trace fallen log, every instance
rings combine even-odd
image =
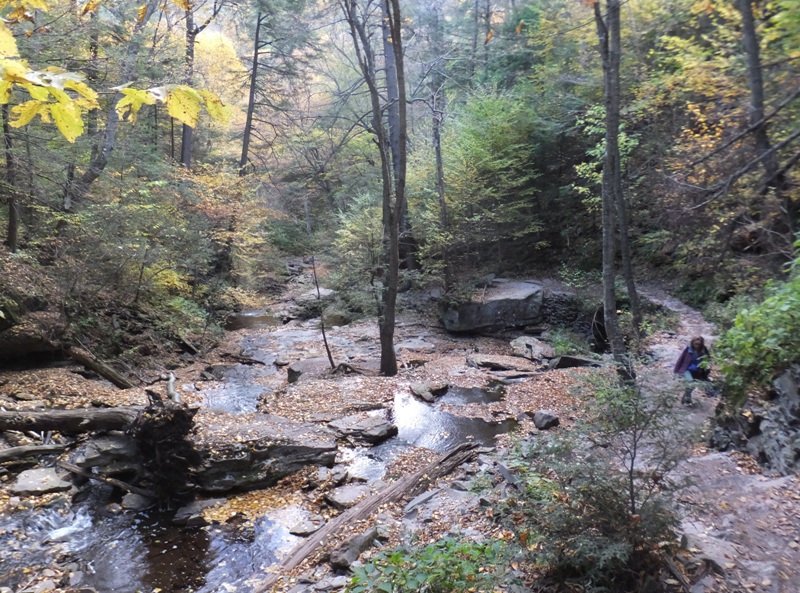
[[[121,389],[127,389],[135,386],[133,383],[116,371],[86,351],[75,347],[70,347],[66,350],[66,354],[72,359],[106,379]]]
[[[147,497],[152,499],[157,497],[153,493],[147,490],[140,488],[119,480],[87,471],[73,464],[63,461],[58,461],[57,465],[70,472],[87,478],[103,482],[132,493]]]
[[[14,430],[21,431],[57,431],[64,434],[77,434],[100,430],[121,430],[127,428],[137,417],[142,408],[136,407],[117,407],[115,408],[86,408],[63,410],[32,411],[27,410],[11,411],[0,411],[0,431]]]
[[[66,447],[63,445],[36,445],[34,446],[21,446],[0,450],[0,462],[22,459],[33,456],[63,451]]]
[[[423,468],[398,480],[386,488],[361,502],[334,518],[290,554],[275,568],[275,572],[253,586],[253,593],[266,593],[281,577],[280,572],[292,570],[298,566],[331,536],[335,536],[345,525],[351,524],[369,517],[383,505],[394,502],[405,496],[412,498],[425,491],[438,479],[446,475],[474,456],[475,444],[465,443],[446,453],[437,460]]]

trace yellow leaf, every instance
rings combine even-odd
[[[22,21],[35,22],[33,15],[29,12],[27,7],[23,6],[19,6],[6,16],[6,23],[11,24],[16,24],[22,22]]]
[[[81,105],[88,109],[92,109],[99,108],[98,97],[98,93],[81,81],[74,80],[70,80],[64,83],[65,88],[76,92],[83,97],[86,101],[79,101]]]
[[[28,92],[34,100],[42,102],[49,100],[49,93],[47,88],[26,82],[23,82],[22,85]]]
[[[28,69],[25,63],[19,60],[9,59],[4,59],[0,58],[0,78],[12,82],[25,82]]]
[[[22,127],[26,125],[38,114],[40,109],[44,104],[36,100],[31,100],[18,105],[12,108],[11,113],[16,119],[10,121],[9,125],[16,128]]]
[[[13,82],[2,80],[4,81],[0,81],[0,104],[4,105],[9,103],[13,86]]]
[[[153,105],[156,101],[154,96],[148,91],[126,87],[117,89],[125,96],[117,103],[115,108],[118,115],[121,119],[125,119],[127,114],[128,122],[135,123],[138,112],[143,104]]]
[[[82,16],[88,13],[96,13],[98,8],[100,4],[100,0],[89,0],[84,7],[81,13]]]
[[[200,90],[199,93],[202,97],[204,101],[205,107],[208,113],[213,119],[222,123],[227,123],[230,118],[230,110],[220,99],[216,94],[208,91]]]
[[[520,21],[516,28],[516,33],[519,34],[521,33],[525,23],[524,24],[524,20],[520,20]]]
[[[82,117],[82,110],[75,104],[71,102],[69,103],[56,103],[50,104],[50,113],[57,127],[64,137],[70,142],[74,142],[76,138],[82,134],[84,130],[84,123]]]
[[[67,93],[62,90],[52,86],[47,88],[48,92],[55,98],[58,103],[65,104],[72,103],[72,100]]]
[[[184,10],[191,10],[191,1],[189,0],[173,0],[174,3],[180,8]]]
[[[8,58],[9,57],[16,57],[19,55],[16,42],[11,31],[1,19],[0,22],[0,57]]]
[[[493,30],[490,30],[487,35],[484,42],[484,46],[485,44],[486,46],[493,37]]]
[[[147,5],[144,5],[140,6],[137,12],[137,22],[143,22],[147,14],[148,9]]]
[[[201,110],[202,98],[194,89],[185,85],[178,85],[167,91],[166,104],[170,116],[193,128],[197,126],[199,115]]]

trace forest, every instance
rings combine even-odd
[[[585,442],[620,454],[617,465],[591,449],[567,463],[575,442],[508,442],[488,481],[508,483],[486,515],[505,536],[466,543],[451,533],[424,547],[426,527],[416,525],[418,541],[337,569],[348,591],[733,591],[738,582],[717,571],[674,561],[664,540],[674,539],[678,515],[664,507],[665,476],[681,464],[670,432],[674,411],[662,392],[685,337],[712,337],[713,393],[687,414],[694,430],[714,417],[708,447],[745,451],[770,471],[795,476],[800,438],[754,445],[773,420],[769,410],[800,362],[800,3],[795,0],[169,0],[0,0],[0,113],[2,120],[0,179],[0,479],[5,489],[23,465],[83,446],[84,433],[119,431],[138,442],[141,466],[103,474],[104,486],[180,506],[186,484],[205,494],[278,488],[298,467],[226,487],[222,469],[210,469],[221,442],[241,442],[235,420],[211,421],[208,392],[185,385],[233,380],[228,364],[267,373],[237,376],[243,390],[265,380],[271,387],[235,413],[267,413],[303,423],[356,403],[371,414],[403,388],[432,405],[442,381],[460,389],[490,388],[499,376],[508,408],[492,419],[517,422],[545,389],[561,395],[550,403]],[[531,281],[543,282],[542,313],[537,320],[453,331],[446,311],[486,300],[492,289]],[[254,567],[197,586],[144,579],[135,588],[91,582],[96,591],[196,591],[291,590]],[[0,555],[13,577],[0,581],[0,592],[79,590],[67,577],[42,589],[42,569],[71,572],[50,558],[23,567]],[[256,312],[304,334],[277,338],[267,356],[257,332],[237,343],[237,323]],[[36,384],[26,373],[75,365],[93,388],[47,375]],[[753,577],[763,593],[793,592],[800,575],[774,576]],[[268,382],[284,369],[320,379],[313,389]],[[508,339],[536,335],[516,356],[542,367],[480,358],[510,354]],[[457,464],[436,447],[441,472],[463,472],[470,454],[456,449]],[[83,416],[52,418],[29,402],[53,396],[46,409],[81,409]],[[53,463],[86,481],[98,472],[65,457]],[[302,466],[333,465],[333,453],[320,445]],[[405,479],[422,480],[422,461],[436,465],[429,451],[411,462]],[[457,352],[463,366],[416,371]],[[430,350],[413,324],[424,326],[444,347]],[[602,434],[589,437],[576,428],[584,417]],[[362,335],[375,341],[370,350],[348,350]],[[0,539],[20,526],[0,521]],[[576,312],[568,325],[558,326],[565,310]],[[475,367],[489,383],[472,385]],[[560,380],[542,379],[547,363]],[[789,427],[800,420],[789,405]],[[450,563],[467,572],[448,574]]]

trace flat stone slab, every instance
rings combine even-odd
[[[530,360],[536,360],[540,361],[544,359],[548,359],[554,356],[553,347],[531,336],[522,336],[510,342],[514,355]]]
[[[337,509],[344,510],[354,506],[369,494],[370,490],[368,486],[361,484],[348,484],[331,490],[324,498]]]
[[[33,495],[38,495],[57,492],[68,491],[73,485],[71,482],[64,480],[55,468],[36,468],[21,472],[9,490],[13,494],[22,496]]]
[[[396,344],[394,348],[398,351],[404,349],[413,352],[431,353],[435,351],[436,347],[434,343],[425,341],[422,337],[416,337],[414,338],[410,338]]]
[[[372,444],[377,444],[397,434],[399,429],[389,420],[389,410],[382,409],[371,412],[366,412],[347,416],[331,422],[327,425],[341,435],[357,439]]]
[[[302,378],[307,378],[315,376],[319,376],[330,370],[330,361],[325,357],[318,357],[294,362],[287,367],[287,379],[290,384],[298,381]]]
[[[484,355],[474,354],[468,356],[466,361],[468,366],[479,368],[485,368],[492,371],[536,372],[537,368],[533,363],[522,361],[517,357],[493,355]]]
[[[196,426],[202,427],[195,436],[195,446],[204,461],[195,475],[196,482],[202,491],[213,493],[259,488],[273,485],[281,478],[310,465],[333,466],[337,449],[335,435],[327,427],[312,423],[296,422],[276,415],[255,413],[234,415],[201,411],[202,416],[196,422]]]

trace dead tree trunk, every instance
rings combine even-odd
[[[475,453],[476,444],[462,444],[425,467],[402,478],[378,493],[362,501],[330,521],[281,562],[278,570],[288,571],[298,566],[321,545],[330,543],[343,526],[367,519],[382,506],[397,501],[404,497],[412,498],[430,488],[435,481],[451,472],[457,467],[471,459]],[[267,593],[280,577],[276,572],[254,587],[254,593]]]
[[[14,430],[19,431],[55,431],[66,434],[76,434],[104,430],[124,430],[132,424],[142,409],[135,407],[118,407],[110,408],[31,411],[26,410],[18,411],[0,411],[0,431]]]
[[[97,373],[104,378],[108,380],[121,389],[126,389],[134,387],[134,384],[119,373],[102,362],[89,353],[79,348],[73,347],[69,347],[66,353],[72,359]]]
[[[152,485],[153,494],[161,501],[170,501],[179,499],[187,493],[190,487],[192,469],[201,463],[201,457],[188,438],[193,428],[193,419],[199,408],[191,408],[172,399],[172,395],[166,401],[152,391],[147,391],[151,398],[151,403],[137,419],[128,431],[137,443],[142,456],[142,467],[147,473],[147,479]]]

